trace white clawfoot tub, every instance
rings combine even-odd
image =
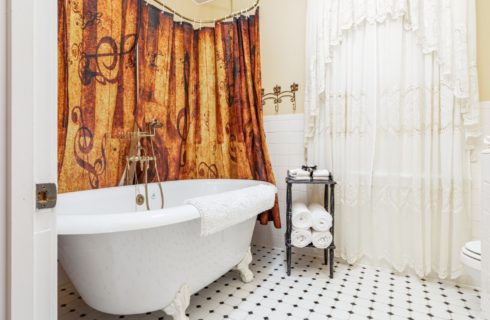
[[[179,320],[186,319],[185,310],[189,303],[189,297],[234,267],[240,272],[243,281],[250,281],[254,278],[247,265],[251,262],[250,244],[255,222],[255,216],[243,222],[217,233],[201,238],[200,214],[195,207],[183,204],[186,199],[249,187],[265,182],[241,180],[187,180],[164,183],[165,209],[145,210],[145,205],[137,206],[135,199],[137,194],[144,194],[144,185],[111,188],[63,194],[59,196],[58,207],[59,261],[85,302],[95,309],[106,313],[125,315],[162,310]],[[149,184],[150,208],[160,208],[159,192],[156,184]]]

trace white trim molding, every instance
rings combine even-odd
[[[8,140],[7,179],[8,245],[8,319],[34,319],[33,307],[34,303],[34,244],[33,240],[34,218],[32,214],[35,208],[34,195],[34,174],[33,170],[34,162],[33,130],[34,90],[33,86],[34,70],[33,56],[34,48],[34,25],[33,21],[35,4],[35,0],[8,0],[8,36],[7,50],[8,60],[7,83]]]
[[[57,248],[56,215],[54,209],[36,210],[35,199],[35,184],[55,182],[57,178],[57,124],[57,0],[6,0],[7,4],[7,97],[7,201],[8,258],[7,271],[7,319],[51,320],[57,318],[57,287],[56,272]]]
[[[6,193],[6,178],[7,142],[7,123],[6,118],[7,102],[6,98],[7,90],[7,56],[6,58],[7,50],[6,28],[7,26],[7,7],[6,0],[0,0],[0,30],[3,30],[0,33],[0,126],[2,130],[0,134],[0,173],[2,177],[0,179],[0,319],[5,319],[7,315],[6,308],[6,287],[7,273],[6,269],[7,263],[7,240]]]
[[[488,101],[480,101],[480,105],[481,109],[489,109],[490,111],[490,100],[486,100]]]

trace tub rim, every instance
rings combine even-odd
[[[142,211],[126,212],[103,214],[64,214],[57,211],[57,235],[85,235],[111,233],[131,231],[154,228],[164,226],[200,219],[200,215],[198,211],[194,206],[185,204],[177,206],[163,209],[155,209],[148,211]],[[249,187],[254,185],[253,183],[275,186],[269,182],[257,180],[235,179],[190,179],[186,180],[180,180],[163,182],[165,189],[165,184],[171,184],[207,182],[247,182],[251,184],[239,188],[239,189]],[[105,189],[127,188],[135,186],[117,186]],[[87,190],[80,193],[97,191],[95,190]],[[72,192],[65,194],[74,194]],[[58,196],[62,197],[63,193]]]

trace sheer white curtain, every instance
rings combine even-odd
[[[306,141],[309,163],[330,168],[338,182],[336,240],[337,252],[351,263],[365,257],[378,262],[387,262],[400,271],[410,268],[422,276],[435,272],[440,277],[457,277],[461,270],[458,253],[464,242],[470,240],[471,204],[470,152],[478,133],[478,101],[474,39],[475,30],[474,21],[474,1],[384,1],[308,0],[307,57]]]

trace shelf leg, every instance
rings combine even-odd
[[[329,255],[330,261],[330,279],[333,279],[334,269],[334,249],[330,249]]]
[[[324,265],[328,265],[328,255],[329,257],[328,253],[328,249],[324,249]]]
[[[285,242],[286,242],[287,264],[287,275],[290,276],[291,272],[291,244],[292,222],[292,186],[289,182],[287,185],[286,199],[287,197],[287,224],[286,237]]]
[[[334,261],[335,239],[335,191],[334,193],[335,184],[331,184],[330,187],[329,196],[330,194],[330,202],[329,206],[330,210],[330,214],[332,215],[332,227],[331,225],[332,242],[331,247],[329,252],[330,264],[330,277],[332,280],[334,273]]]

